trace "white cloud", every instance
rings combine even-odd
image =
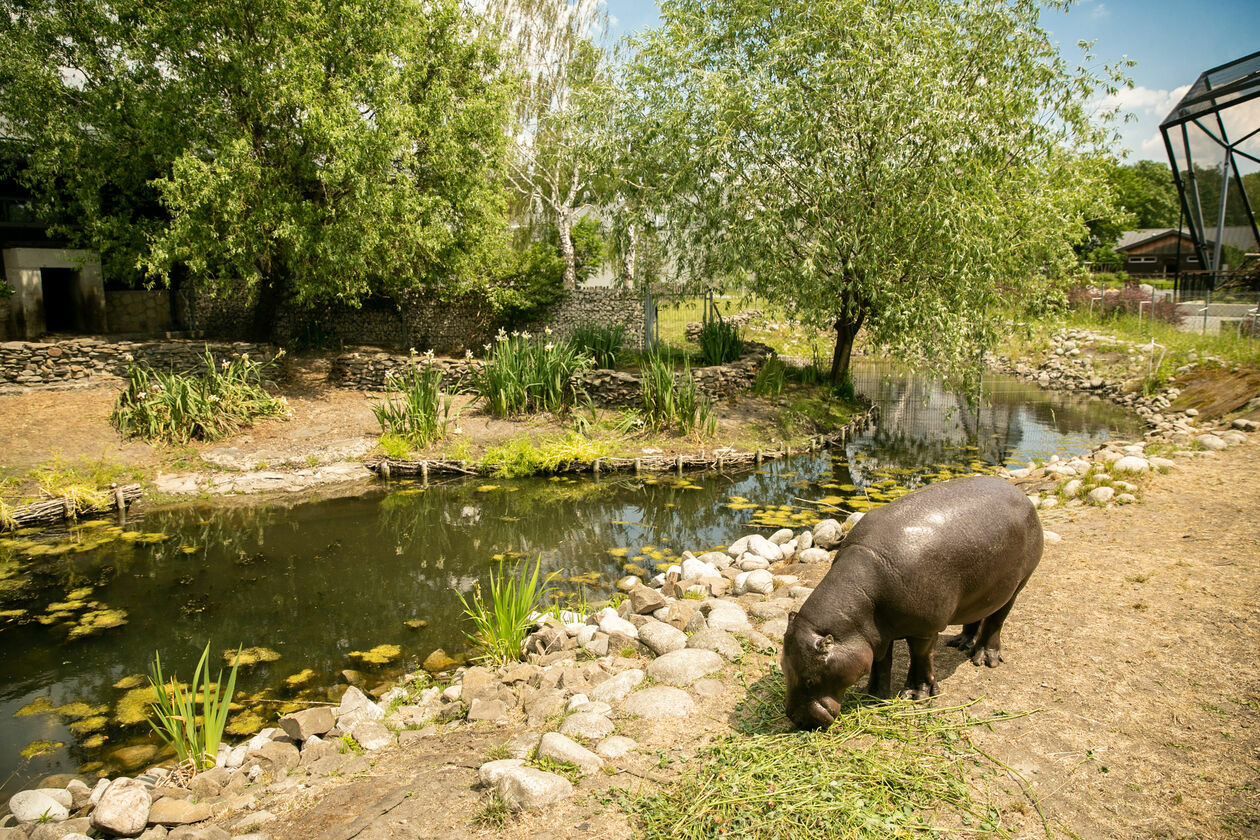
[[[1090,18],[1097,20],[1109,18],[1111,13],[1109,8],[1103,3],[1099,3],[1091,9],[1089,13]]]
[[[1161,119],[1168,114],[1189,89],[1189,85],[1182,86],[1169,90],[1155,90],[1138,85],[1131,88],[1122,88],[1116,93],[1097,100],[1094,104],[1099,110],[1108,110],[1118,107],[1122,113],[1132,113],[1140,119],[1151,116]]]

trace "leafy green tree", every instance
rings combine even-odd
[[[1100,150],[1108,138],[1084,107],[1096,86],[1108,84],[1069,66],[1037,23],[1039,4],[1030,0],[996,3],[975,0],[662,0],[660,27],[642,35],[625,77],[624,134],[637,162],[621,175],[638,205],[662,213],[675,278],[688,282],[741,277],[801,319],[836,330],[831,378],[845,378],[855,336],[864,328],[878,344],[954,373],[975,364],[978,348],[994,337],[998,305],[1037,293],[1058,273],[1076,265],[1072,244],[1085,237],[1084,220],[1098,213],[1104,194]]]
[[[1148,160],[1141,160],[1128,165],[1114,164],[1108,174],[1108,179],[1120,206],[1133,216],[1132,223],[1137,228],[1176,228],[1179,217],[1179,201],[1176,187],[1168,163]]]
[[[26,146],[30,160],[27,179],[41,209],[115,266],[163,283],[182,273],[220,293],[239,293],[239,282],[258,297],[255,331],[266,333],[280,301],[356,303],[368,294],[479,283],[479,250],[504,236],[504,194],[497,181],[505,149],[509,98],[496,45],[476,36],[458,0],[227,0],[220,2],[125,0],[13,0],[0,20],[0,110],[10,133]]]

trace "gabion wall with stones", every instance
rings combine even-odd
[[[156,369],[186,372],[199,367],[208,348],[217,360],[240,354],[259,361],[273,358],[277,351],[272,345],[241,342],[229,343],[209,343],[202,341],[109,341],[93,338],[78,338],[55,342],[0,342],[0,385],[16,385],[26,387],[52,386],[101,378],[124,376],[129,361],[143,362]]]
[[[430,349],[440,353],[461,354],[467,349],[479,349],[493,338],[497,323],[484,296],[471,295],[448,302],[414,293],[402,295],[398,300],[368,300],[360,307],[338,306],[319,309],[284,308],[277,314],[272,337],[283,344],[294,340],[316,345]],[[549,325],[558,336],[568,337],[576,326],[587,324],[626,325],[628,347],[641,348],[643,335],[642,300],[623,289],[580,288],[558,303],[544,320],[527,327],[536,332]],[[254,299],[247,293],[212,296],[207,292],[185,293],[179,303],[181,318],[188,328],[216,338],[243,340],[249,336],[253,325]]]
[[[7,340],[8,336],[9,298],[0,295],[0,341]]]
[[[385,391],[390,374],[401,370],[411,363],[424,364],[422,358],[380,350],[366,349],[340,355],[332,361],[330,379],[341,387],[373,391]],[[695,368],[692,374],[698,386],[709,397],[716,400],[748,391],[765,361],[774,352],[770,347],[754,342],[746,342],[743,355],[737,360],[725,365]],[[594,403],[606,407],[634,407],[641,403],[640,378],[633,373],[611,370],[593,370],[584,374],[581,385]],[[471,390],[476,376],[483,368],[484,362],[477,359],[457,359],[437,358],[431,363],[443,372],[442,386],[444,391]]]
[[[109,290],[105,292],[106,321],[109,333],[156,333],[165,332],[172,329],[169,292],[164,289],[149,290]]]

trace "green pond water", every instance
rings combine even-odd
[[[923,483],[1048,456],[1084,452],[1102,438],[1137,434],[1136,420],[1104,403],[1048,393],[1013,379],[991,376],[976,407],[932,381],[867,363],[857,368],[856,385],[882,409],[877,427],[828,452],[771,463],[751,472],[582,479],[464,480],[429,485],[394,483],[361,496],[288,505],[278,503],[197,505],[150,511],[125,523],[96,521],[56,534],[20,534],[0,539],[0,798],[50,773],[116,774],[153,761],[158,741],[140,721],[145,699],[137,691],[157,649],[167,670],[187,675],[208,640],[216,656],[237,646],[266,648],[270,659],[240,670],[238,692],[274,700],[328,698],[343,669],[360,670],[369,688],[419,664],[432,649],[463,650],[465,629],[455,591],[467,593],[501,563],[540,556],[567,599],[605,598],[630,562],[650,571],[684,551],[723,546],[746,532],[810,526],[824,515],[798,499],[825,500],[849,510],[871,508]],[[235,718],[238,739],[284,709],[282,702],[250,706]],[[358,655],[383,645],[398,646],[398,657],[376,665]]]

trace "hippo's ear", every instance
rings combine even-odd
[[[788,612],[787,616],[787,620],[789,624],[795,621],[799,611],[794,609]]]
[[[830,634],[818,638],[815,644],[815,649],[817,653],[825,655],[831,651],[835,644],[834,637]]]

